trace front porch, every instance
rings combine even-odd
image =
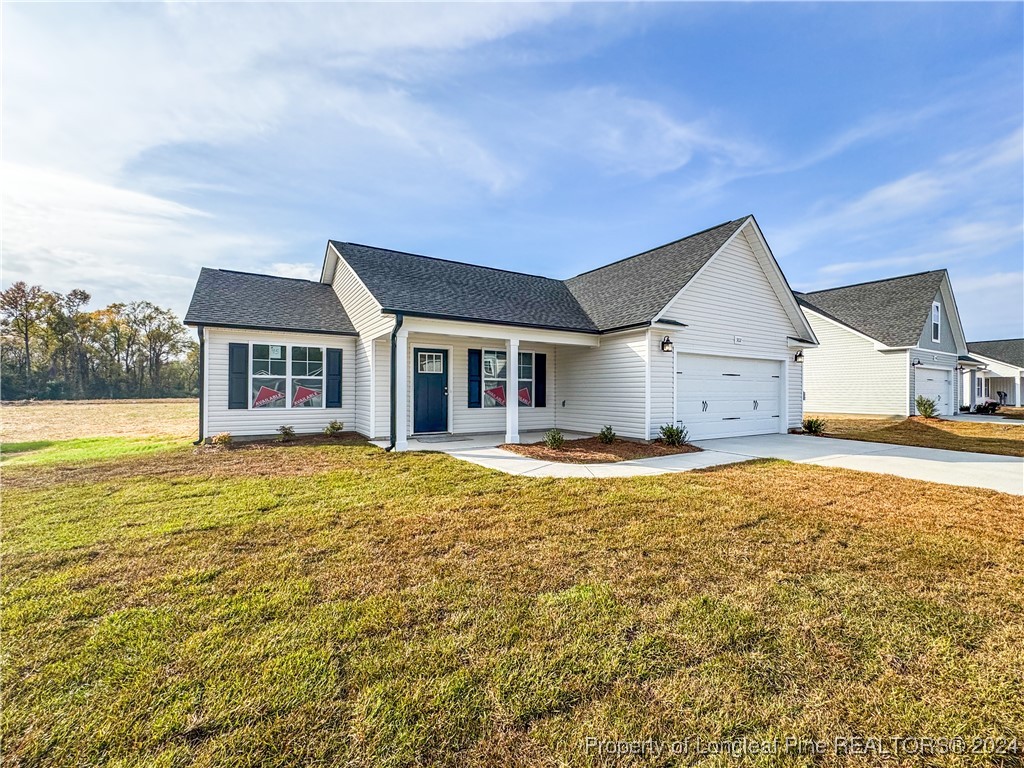
[[[565,370],[566,350],[596,348],[600,344],[596,335],[540,329],[508,328],[420,318],[406,318],[394,337],[394,434],[396,450],[443,450],[523,442],[539,442],[547,430],[559,426],[564,432],[584,436],[569,423],[560,423],[566,418]],[[381,377],[390,387],[391,377]]]

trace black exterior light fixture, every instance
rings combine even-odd
[[[799,350],[795,355],[794,358],[794,362],[802,362],[804,358],[804,354],[803,350]]]
[[[672,352],[674,348],[673,343],[670,337],[666,335],[661,342],[661,350],[664,352]]]
[[[912,363],[912,367],[916,367],[922,365],[920,359],[915,359]]]

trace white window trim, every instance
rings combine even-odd
[[[327,394],[326,389],[326,347],[314,344],[293,344],[258,341],[249,341],[247,409],[252,411],[271,412],[282,410],[316,410],[316,407],[304,406],[292,407],[292,347],[319,348],[321,352],[322,371],[320,378],[322,384],[320,409],[326,409]],[[273,379],[282,378],[278,376],[255,376],[253,373],[254,345],[281,346],[285,348],[285,403],[283,409],[258,407],[253,407],[253,378]],[[319,377],[313,376],[296,376],[297,379],[314,379]]]
[[[933,302],[932,307],[931,321],[932,339],[933,343],[941,343],[941,306],[940,302]]]
[[[507,369],[510,362],[506,359],[506,379],[488,378],[483,369],[483,360],[488,352],[506,354],[508,350],[502,349],[481,349],[481,407],[486,408],[505,408],[510,395],[506,391],[506,405],[487,405],[486,381],[503,381],[507,383]],[[536,394],[536,375],[535,371],[536,353],[532,351],[524,351],[520,350],[519,355],[529,355],[531,359],[531,370],[532,374],[529,380],[533,385],[533,391],[531,395],[531,404],[528,406],[518,403],[518,382],[527,380],[519,378],[519,361],[516,359],[516,376],[517,388],[513,394],[517,401],[519,408],[535,408]]]

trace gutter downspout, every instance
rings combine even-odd
[[[385,451],[390,452],[394,449],[397,441],[396,408],[396,381],[395,377],[396,363],[396,345],[397,335],[403,325],[404,319],[404,315],[400,313],[396,313],[396,321],[391,334],[390,361],[390,443]]]
[[[199,402],[199,431],[198,440],[192,444],[198,446],[204,442],[203,427],[204,420],[205,380],[205,328],[201,325],[197,327],[199,339],[199,349],[198,353],[199,357],[198,376]]]

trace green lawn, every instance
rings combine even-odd
[[[195,452],[182,440],[173,449],[93,461],[4,464],[2,750],[9,765],[225,766],[246,765],[607,765],[613,762],[585,749],[585,739],[827,738],[847,734],[1024,737],[1024,502],[998,493],[781,462],[757,462],[699,473],[602,481],[521,478],[502,475],[437,454],[388,454],[360,442]],[[734,760],[718,756],[700,765],[874,765],[871,759],[797,756]],[[986,755],[967,755],[941,764],[993,765]],[[633,765],[669,765],[669,757],[639,756]]]

